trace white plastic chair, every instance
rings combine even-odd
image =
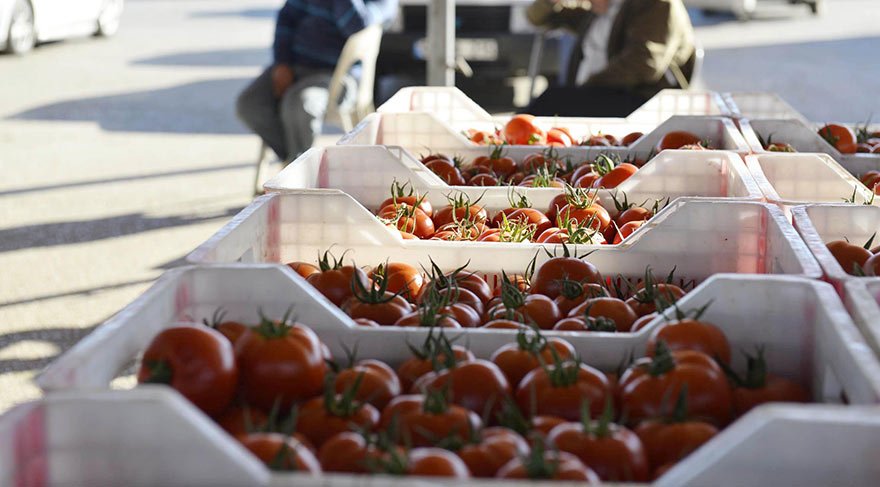
[[[328,87],[329,92],[328,103],[323,124],[322,133],[329,132],[328,128],[336,127],[344,133],[351,131],[356,123],[374,110],[373,99],[376,63],[379,52],[382,34],[382,26],[377,24],[367,27],[349,37],[342,50]],[[268,147],[264,142],[260,148],[255,177],[255,194],[263,193],[260,183],[266,160]],[[347,74],[355,64],[360,64],[360,75],[353,97],[347,97],[340,105],[340,100],[346,88],[351,89],[353,84]]]

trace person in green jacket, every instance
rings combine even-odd
[[[551,86],[524,111],[535,115],[584,116],[626,116],[663,88],[689,88],[696,59],[693,28],[682,0],[535,0],[526,11],[532,24],[552,29],[564,29],[574,33],[577,39],[565,72],[560,74],[561,86]]]

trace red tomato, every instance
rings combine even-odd
[[[412,387],[412,391],[440,391],[447,390],[451,402],[481,415],[500,408],[502,401],[511,395],[511,386],[502,371],[492,362],[481,359],[474,359],[457,363],[453,366],[442,370],[429,372],[418,379]]]
[[[644,135],[642,132],[633,132],[628,134],[621,139],[621,144],[619,145],[626,146],[630,146]]]
[[[683,290],[676,285],[665,283],[653,283],[639,290],[634,295],[625,301],[635,312],[639,316],[644,316],[653,313],[657,311],[656,303],[658,299],[672,305],[685,294]]]
[[[371,404],[377,408],[381,409],[394,397],[401,394],[401,385],[399,379],[393,369],[383,362],[371,359],[360,361],[352,367],[339,371],[335,379],[335,391],[341,394],[348,388],[352,387],[359,379],[360,383],[354,396],[355,399]]]
[[[382,219],[388,221],[393,222],[399,231],[413,234],[419,238],[424,239],[431,237],[435,232],[435,225],[431,218],[424,212],[420,209],[403,203],[397,203],[399,204],[386,206],[380,210],[377,216]]]
[[[379,421],[379,412],[370,403],[362,403],[354,400],[354,395],[357,391],[357,381],[354,385],[349,387],[344,394],[337,394],[331,389],[322,397],[316,397],[302,404],[298,409],[296,429],[319,449],[328,439],[339,433],[356,430],[363,431],[370,431]]]
[[[485,223],[488,218],[486,210],[481,206],[474,204],[468,204],[461,206],[446,206],[435,213],[434,220],[434,226],[439,227],[448,224],[466,220],[475,223]]]
[[[368,442],[362,434],[353,432],[344,432],[335,435],[327,440],[320,449],[317,457],[324,472],[361,473],[371,473],[370,464],[377,465],[389,461],[392,456],[400,456],[404,455],[403,449],[391,446],[390,451],[384,451],[373,442]]]
[[[826,246],[831,254],[833,255],[846,273],[853,275],[858,275],[863,272],[867,261],[872,255],[870,251],[860,246],[849,243],[843,240],[838,240],[827,243]]]
[[[366,287],[369,279],[363,271],[355,267],[342,265],[342,259],[337,259],[326,250],[319,263],[321,272],[308,276],[307,281],[335,305],[340,306],[353,295],[352,290],[352,283],[355,277]]]
[[[477,414],[460,406],[449,404],[443,393],[433,392],[427,396],[417,394],[397,396],[383,410],[381,417],[381,428],[386,431],[395,421],[400,438],[405,442],[410,442],[414,446],[433,446],[441,440],[456,438],[460,441],[466,441],[475,430],[479,429],[481,422]]]
[[[481,328],[492,329],[505,329],[528,330],[534,329],[523,323],[505,319],[494,319],[487,322],[481,326]]]
[[[649,460],[654,469],[658,469],[664,465],[680,461],[719,433],[716,427],[708,423],[700,421],[688,421],[684,420],[675,422],[654,419],[645,421],[639,424],[635,431],[644,446]]]
[[[315,474],[321,473],[320,464],[311,451],[300,442],[291,437],[276,433],[254,433],[239,438],[242,445],[252,453],[268,467],[273,470],[280,471],[294,471]]]
[[[296,324],[274,323],[265,319],[258,327],[248,330],[241,338],[235,350],[239,365],[243,394],[248,403],[266,410],[271,410],[278,400],[278,408],[287,409],[294,401],[302,401],[318,395],[323,389],[326,368],[324,346],[313,331],[301,325]]]
[[[574,421],[581,417],[581,404],[588,400],[592,414],[600,414],[605,403],[611,396],[610,384],[603,373],[585,364],[574,361],[560,361],[555,364],[532,370],[521,381],[515,394],[517,403],[522,411],[529,416],[537,414],[555,416]]]
[[[503,296],[503,302],[487,310],[487,316],[490,320],[495,319],[506,319],[516,321],[542,329],[552,329],[553,325],[562,317],[554,301],[545,295],[535,294],[525,294],[515,290],[511,284],[512,291],[508,294]]]
[[[513,387],[517,387],[525,375],[544,364],[554,363],[558,360],[567,360],[575,357],[576,353],[571,344],[559,338],[553,337],[548,339],[536,333],[522,332],[517,334],[517,343],[508,343],[494,352],[490,360],[498,366]]]
[[[573,145],[572,137],[567,132],[562,130],[558,128],[551,128],[547,133],[547,142],[549,146],[555,144],[559,146],[566,147]]]
[[[628,237],[647,222],[643,220],[639,221],[631,221],[627,223],[622,226],[616,231],[613,239],[612,244],[616,245],[622,243],[623,240]]]
[[[592,186],[595,188],[601,188],[610,189],[615,188],[638,171],[638,167],[632,164],[626,163],[620,163],[609,172],[595,181]]]
[[[701,144],[701,139],[697,136],[689,132],[683,131],[670,131],[661,138],[656,147],[657,152],[658,152],[668,149],[679,149],[685,146]]]
[[[599,297],[586,300],[568,313],[570,317],[584,316],[596,318],[605,318],[611,320],[615,324],[617,331],[628,332],[638,317],[634,311],[624,301],[617,298],[605,297]]]
[[[657,342],[664,341],[670,350],[693,350],[702,352],[725,363],[730,363],[731,353],[729,342],[723,332],[716,326],[710,323],[693,319],[684,319],[679,321],[662,323],[655,327],[651,333],[647,345],[647,355],[653,358]]]
[[[457,453],[467,466],[473,476],[487,478],[495,476],[499,469],[513,459],[527,455],[530,450],[529,446],[522,436],[512,430],[502,427],[489,427],[481,431],[477,442],[468,444],[459,449]]]
[[[380,210],[388,206],[396,206],[400,204],[405,204],[413,207],[417,207],[430,217],[433,215],[433,209],[431,203],[422,195],[420,195],[412,189],[409,182],[400,185],[396,180],[392,183],[391,190],[391,196],[382,202],[378,207]]]
[[[446,450],[438,448],[415,448],[409,452],[407,463],[407,474],[411,476],[448,477],[463,479],[469,478],[470,474],[467,467],[461,459],[452,453]]]
[[[589,225],[591,229],[602,231],[611,223],[611,217],[607,210],[603,207],[597,204],[588,202],[582,205],[571,203],[560,209],[557,216],[557,224],[561,227],[566,227],[568,222],[573,225],[585,226]]]
[[[137,377],[139,383],[159,383],[169,385],[207,414],[212,416],[222,413],[231,403],[238,383],[239,371],[232,346],[222,334],[210,328],[199,326],[178,326],[163,330],[155,336],[144,352]]]
[[[740,377],[731,370],[726,371],[734,384],[733,403],[735,414],[742,415],[758,405],[771,402],[788,402],[805,403],[810,401],[810,395],[801,385],[785,378],[768,373],[762,349],[759,348],[756,355],[746,355],[747,361],[747,371],[745,377]]]
[[[700,352],[686,350],[673,352],[659,342],[653,359],[645,357],[637,360],[620,378],[620,396],[623,415],[634,424],[641,420],[660,416],[668,410],[670,399],[678,396],[683,386],[687,384],[687,415],[700,418],[722,426],[730,420],[731,404],[731,393],[723,372],[711,357]]]
[[[650,480],[650,470],[647,456],[641,441],[637,435],[626,427],[612,423],[610,418],[611,408],[609,401],[607,413],[598,421],[590,421],[588,416],[577,422],[564,423],[552,429],[547,438],[548,443],[553,445],[561,451],[570,453],[578,457],[585,465],[589,465],[603,481],[628,482],[645,482]]]
[[[217,420],[218,424],[232,436],[235,437],[249,433],[266,431],[269,422],[269,418],[265,413],[258,409],[245,406],[232,406],[223,413]]]
[[[615,221],[620,227],[630,222],[637,221],[642,221],[650,219],[653,215],[652,211],[646,208],[638,206],[632,206],[621,212],[615,217]]]
[[[503,132],[505,141],[509,144],[514,145],[523,145],[538,144],[544,141],[544,135],[542,130],[537,127],[534,120],[534,116],[526,114],[518,114],[511,118],[505,126]]]
[[[519,208],[509,214],[507,219],[512,222],[517,222],[535,226],[534,234],[539,234],[551,226],[552,226],[551,222],[541,211],[531,208]]]
[[[451,344],[445,337],[431,334],[419,348],[411,348],[414,356],[406,360],[398,367],[397,372],[403,391],[408,391],[419,378],[433,370],[435,366],[446,368],[458,362],[473,360],[474,356],[471,352],[463,347]]]
[[[546,261],[537,271],[531,282],[530,294],[542,294],[554,300],[561,294],[562,281],[569,280],[584,283],[592,283],[601,284],[601,279],[598,269],[590,263],[578,258],[566,256],[554,257]]]
[[[818,134],[830,144],[843,154],[851,154],[857,152],[857,141],[854,131],[848,127],[838,124],[827,124],[818,130]]]
[[[465,184],[465,181],[459,169],[453,165],[452,166],[441,160],[434,160],[425,164],[425,167],[433,172],[448,185],[455,186],[461,186]]]
[[[477,174],[467,180],[466,184],[469,186],[486,186],[493,187],[499,185],[499,181],[497,177],[490,174]]]
[[[592,283],[581,284],[573,281],[564,281],[561,293],[555,300],[561,316],[568,316],[571,310],[583,303],[586,300],[598,297],[607,297],[608,293],[604,287],[598,284]]]
[[[306,278],[313,274],[319,273],[320,269],[316,266],[312,264],[303,262],[290,262],[286,264],[286,265],[299,274],[301,277]]]
[[[588,485],[598,485],[601,481],[594,471],[585,465],[575,456],[565,452],[549,451],[541,449],[534,449],[527,459],[517,458],[510,461],[498,471],[496,477],[509,479],[558,480],[584,481]]]
[[[401,295],[408,300],[415,301],[418,297],[425,280],[421,272],[415,267],[405,263],[395,262],[391,262],[374,268],[370,275],[371,278],[376,279],[376,275],[380,275],[387,279],[387,291]]]

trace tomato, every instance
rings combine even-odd
[[[590,171],[575,179],[572,185],[577,188],[593,188],[595,183],[601,176],[598,173]]]
[[[378,207],[380,211],[387,206],[396,206],[399,204],[405,204],[413,207],[417,207],[430,217],[433,213],[433,209],[431,203],[423,196],[414,191],[409,182],[401,184],[396,180],[392,182],[391,191],[391,196],[382,202]],[[446,161],[450,165],[454,166],[454,162]]]
[[[511,460],[497,472],[496,477],[510,479],[535,479],[584,481],[589,485],[598,485],[601,481],[594,471],[585,465],[575,456],[565,452],[547,451],[540,449],[533,449],[533,453],[527,459],[519,458]]]
[[[495,319],[506,319],[516,321],[542,329],[552,329],[553,325],[562,317],[554,301],[545,295],[535,294],[526,294],[519,291],[510,284],[511,292],[502,296],[503,301],[487,311],[487,316],[490,320]]]
[[[231,435],[235,437],[253,432],[264,431],[269,422],[269,418],[265,413],[258,409],[245,406],[232,406],[221,415],[217,419],[218,424]]]
[[[508,121],[503,130],[504,139],[508,144],[515,145],[524,145],[537,144],[544,141],[544,136],[543,131],[536,126],[534,116],[526,114],[517,114]]]
[[[647,455],[640,439],[634,432],[623,426],[611,422],[612,409],[610,399],[606,406],[606,410],[601,419],[597,421],[590,421],[589,415],[584,415],[580,422],[570,422],[559,425],[552,429],[547,438],[547,442],[560,450],[577,456],[585,465],[589,465],[603,481],[645,482],[650,479],[650,470]]]
[[[434,220],[434,225],[440,227],[447,224],[465,220],[475,223],[485,223],[488,218],[486,210],[481,206],[473,204],[462,206],[446,206],[435,213]]]
[[[654,469],[658,469],[664,465],[680,461],[719,433],[716,427],[708,423],[700,421],[686,421],[670,422],[655,419],[640,423],[634,432],[640,438],[647,454],[650,463]]]
[[[644,135],[642,132],[631,132],[622,138],[620,145],[625,146],[630,146]]]
[[[677,351],[670,351],[663,342],[658,342],[654,359],[644,357],[639,359],[624,372],[620,379],[621,414],[634,424],[641,420],[659,416],[669,409],[670,398],[678,397],[683,386],[687,384],[687,414],[723,426],[729,421],[731,409],[731,393],[723,372],[711,357],[703,353],[689,350]]]
[[[392,262],[378,266],[370,273],[370,277],[375,279],[377,275],[382,275],[387,281],[387,291],[398,294],[411,301],[415,301],[418,297],[425,280],[421,272],[415,267],[408,264],[397,262]]]
[[[512,212],[508,216],[508,221],[523,223],[535,226],[534,234],[539,234],[551,226],[552,226],[551,222],[541,211],[531,208],[519,208]]]
[[[399,327],[426,327],[455,328],[462,328],[462,325],[450,314],[441,314],[435,309],[422,306],[397,320],[393,325]]]
[[[409,452],[407,463],[407,474],[411,476],[448,477],[463,479],[469,478],[470,474],[467,467],[461,459],[449,451],[438,448],[415,448]]]
[[[557,224],[561,227],[566,227],[566,223],[570,223],[573,225],[587,226],[600,231],[606,228],[611,222],[611,217],[607,210],[603,207],[594,203],[586,202],[582,205],[571,203],[560,209],[557,218]]]
[[[317,474],[321,472],[320,464],[311,451],[302,443],[291,437],[276,433],[253,433],[239,438],[241,444],[272,470],[281,471],[293,471]]]
[[[554,337],[548,339],[537,333],[528,333],[524,331],[517,334],[517,343],[509,343],[501,347],[494,352],[490,359],[504,374],[513,387],[518,386],[522,378],[528,373],[544,364],[551,364],[559,360],[574,358],[576,353],[572,345],[564,340]]]
[[[547,141],[548,145],[554,145],[564,147],[570,147],[573,143],[571,136],[567,132],[557,128],[551,128],[547,133]]]
[[[504,329],[527,330],[533,330],[533,328],[523,323],[517,322],[512,320],[502,319],[492,319],[480,326],[480,328],[491,329]]]
[[[236,347],[236,354],[240,370],[241,383],[245,399],[253,405],[269,411],[278,400],[278,408],[287,409],[293,402],[309,399],[317,395],[322,391],[327,367],[325,361],[324,346],[313,331],[299,324],[274,323],[264,319],[258,327],[248,330],[242,337]]]
[[[491,187],[499,185],[499,181],[497,177],[490,174],[477,174],[467,180],[466,183],[469,186],[489,186]]]
[[[324,472],[359,473],[372,473],[371,464],[377,466],[383,462],[387,462],[392,455],[400,456],[404,455],[403,449],[398,447],[390,447],[390,451],[385,451],[373,442],[368,441],[362,434],[354,432],[343,432],[330,437],[319,449],[317,457]]]
[[[453,159],[446,155],[441,153],[433,153],[435,154],[430,154],[426,156],[421,156],[419,161],[423,163],[421,164],[426,164],[430,162],[436,160],[444,161],[447,165],[455,167],[455,163]]]
[[[144,352],[137,376],[139,383],[159,383],[169,385],[207,414],[212,416],[222,413],[231,403],[237,387],[239,372],[232,345],[222,334],[208,327],[196,326],[178,326],[165,329],[155,336]]]
[[[473,165],[477,167],[482,167],[486,168],[495,174],[501,177],[506,178],[510,177],[517,169],[516,162],[511,158],[502,155],[502,146],[498,146],[493,151],[490,156],[480,156],[474,160]]]
[[[308,282],[335,305],[340,306],[353,295],[352,290],[352,282],[356,278],[366,287],[368,279],[363,271],[355,267],[342,265],[342,259],[337,259],[327,250],[320,260],[319,265],[322,272],[311,275],[307,278]]]
[[[412,387],[412,391],[438,391],[447,390],[451,402],[481,415],[500,408],[501,401],[510,396],[512,387],[501,370],[495,363],[481,359],[473,359],[467,361],[459,362],[448,368],[441,370],[429,372],[418,379]]]
[[[650,323],[658,316],[659,316],[657,312],[653,312],[646,315],[640,316],[633,325],[629,332],[636,332],[647,326]]]
[[[609,147],[613,145],[609,139],[604,136],[600,134],[601,135],[592,135],[581,145],[585,145],[595,147],[597,146],[602,147]]]
[[[207,326],[219,332],[234,346],[240,338],[249,327],[242,323],[234,321],[224,321],[225,312],[221,309],[218,309],[210,319],[204,319],[202,322]]]
[[[857,152],[857,141],[854,131],[848,127],[838,124],[827,124],[818,130],[818,134],[827,142],[843,154],[851,154]]]
[[[724,333],[716,326],[710,323],[693,319],[684,319],[679,321],[662,323],[655,327],[651,333],[647,345],[647,355],[653,357],[657,342],[664,341],[670,350],[693,350],[702,352],[725,363],[729,363],[731,356],[730,345]]]
[[[581,415],[581,406],[584,401],[588,401],[593,414],[600,413],[604,404],[611,396],[610,384],[603,373],[585,364],[574,361],[560,361],[548,366],[532,370],[521,381],[516,391],[516,401],[522,411],[530,416],[535,414],[556,416],[569,420],[577,420]]]
[[[507,428],[501,427],[484,428],[480,433],[478,442],[468,444],[459,449],[457,453],[467,466],[473,476],[487,478],[494,477],[498,470],[513,459],[527,455],[530,450],[529,445],[521,435]]]
[[[465,181],[459,169],[453,165],[449,165],[444,161],[434,160],[425,164],[425,167],[433,172],[448,185],[457,186],[461,186],[465,184]]]
[[[594,283],[588,283],[582,284],[571,281],[563,281],[560,295],[556,297],[554,301],[559,309],[561,316],[568,316],[571,310],[583,303],[586,300],[598,297],[606,297],[608,294],[606,289],[601,285]]]
[[[701,139],[697,136],[689,132],[683,131],[670,131],[661,138],[656,147],[656,151],[659,152],[668,149],[679,149],[685,146],[701,144]]]
[[[637,221],[642,221],[650,219],[653,215],[652,211],[646,208],[638,206],[633,206],[619,213],[615,218],[615,221],[620,227],[630,222]]]
[[[534,178],[535,173],[543,173],[544,176],[548,176],[557,171],[563,169],[563,161],[557,157],[555,151],[551,151],[530,154],[525,157],[520,165],[521,169],[528,173],[532,173],[529,177]],[[524,178],[524,181],[529,178]]]
[[[342,370],[337,373],[334,383],[336,392],[342,394],[348,388],[352,387],[359,380],[359,385],[354,396],[357,400],[369,403],[377,408],[381,409],[394,397],[401,394],[401,385],[398,377],[392,368],[383,362],[371,359],[365,359],[350,367]]]
[[[601,188],[610,189],[615,188],[638,171],[638,167],[632,164],[626,163],[620,163],[606,174],[602,176],[594,182],[592,186],[595,188]]]
[[[640,289],[631,297],[625,301],[637,315],[641,317],[658,311],[656,305],[658,299],[672,305],[685,294],[681,288],[675,285],[666,283],[656,283],[652,281],[648,286]]]
[[[396,204],[387,206],[381,209],[377,215],[380,218],[387,221],[393,222],[397,229],[403,232],[412,234],[422,239],[428,238],[435,233],[435,225],[431,218],[423,211],[417,207],[411,206],[407,204],[398,203]]]
[[[355,324],[359,326],[373,328],[377,328],[381,326],[379,324],[372,320],[364,318],[357,318],[353,320]]]
[[[335,394],[334,389],[328,389],[324,396],[311,399],[300,406],[298,410],[296,429],[319,449],[329,438],[341,432],[357,430],[362,431],[370,431],[379,422],[379,411],[369,403],[363,403],[354,400],[354,396],[358,389],[356,381],[352,386],[346,387],[344,394]]]
[[[880,171],[872,170],[865,173],[860,177],[860,181],[867,187],[873,189],[877,184],[880,180]]]
[[[389,292],[385,292],[379,299],[351,297],[341,308],[354,319],[362,318],[372,320],[381,325],[387,326],[391,326],[398,322],[400,319],[410,313],[411,309],[404,299]]]
[[[847,274],[856,275],[861,274],[865,267],[866,262],[872,255],[870,251],[860,246],[849,243],[843,240],[836,240],[825,245]]]
[[[319,273],[320,269],[316,266],[312,264],[304,262],[290,262],[285,264],[304,278],[308,278],[310,275]]]
[[[398,434],[404,443],[409,442],[414,446],[432,446],[443,440],[448,440],[456,438],[460,441],[466,441],[482,423],[476,413],[458,405],[449,404],[446,396],[440,391],[431,391],[428,395],[414,394],[397,396],[383,409],[380,424],[382,429],[387,430],[395,421]]]
[[[746,355],[747,363],[746,375],[742,377],[736,375],[733,371],[728,369],[727,373],[734,386],[733,397],[733,406],[736,415],[742,415],[758,405],[770,402],[789,402],[804,403],[809,402],[810,398],[809,394],[800,384],[785,378],[767,372],[766,362],[764,358],[763,349],[759,348],[756,355]]]
[[[419,348],[411,348],[414,356],[404,361],[396,370],[401,383],[401,389],[405,391],[410,390],[415,382],[422,376],[432,371],[436,367],[448,367],[457,362],[473,360],[474,356],[470,351],[461,346],[453,345],[442,335],[429,334],[424,343]]]
[[[554,300],[561,294],[562,281],[569,280],[584,283],[592,283],[601,284],[601,277],[597,268],[592,264],[581,259],[568,256],[554,257],[546,261],[537,271],[531,282],[530,294],[542,294]]]
[[[602,317],[613,321],[618,331],[624,332],[628,332],[638,317],[634,311],[624,301],[617,298],[605,297],[599,297],[586,300],[569,312],[569,317],[586,316],[596,318]]]
[[[623,240],[628,237],[647,222],[643,220],[639,221],[631,221],[625,224],[618,229],[615,233],[615,235],[611,243],[615,245],[622,243]]]

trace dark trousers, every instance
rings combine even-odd
[[[646,102],[648,99],[634,93],[618,89],[598,87],[591,87],[551,86],[521,112],[539,116],[592,117],[625,117]]]

